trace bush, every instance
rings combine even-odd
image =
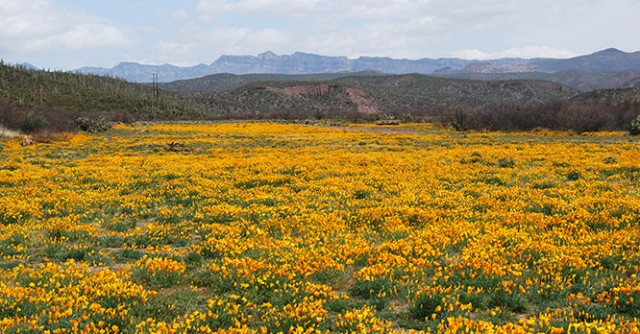
[[[631,134],[640,134],[640,119],[632,121],[633,117],[639,113],[640,104],[629,103],[625,104],[614,104],[609,102],[567,101],[552,101],[533,106],[514,104],[501,104],[472,107],[461,107],[447,108],[434,111],[434,115],[439,116],[443,125],[456,130],[526,131],[538,128],[558,130],[572,130],[579,133],[606,130],[619,130],[628,128]],[[631,122],[636,125],[627,126]]]
[[[410,306],[410,312],[414,318],[420,320],[424,320],[429,317],[436,312],[436,310],[441,304],[442,300],[442,296],[438,295],[431,296],[423,295]]]
[[[498,160],[497,165],[500,168],[511,168],[515,166],[515,162],[513,158],[509,157],[503,157]]]
[[[78,126],[74,126],[74,121],[82,113],[75,111],[57,108],[31,109],[19,108],[12,104],[6,104],[0,108],[0,125],[7,129],[15,131],[19,130],[26,133],[51,132],[49,133],[60,132],[67,132],[72,131]]]
[[[489,307],[499,307],[503,309],[508,310],[515,313],[525,313],[527,310],[527,306],[526,299],[520,295],[509,294],[504,291],[495,291],[491,297],[489,301]]]
[[[21,124],[24,117],[17,109],[14,104],[7,103],[0,108],[0,125],[4,126],[6,129],[13,130],[18,130]]]
[[[640,115],[638,115],[631,123],[628,130],[630,135],[640,135]]]
[[[567,174],[567,179],[571,181],[575,181],[579,179],[580,179],[581,175],[579,172],[575,171],[572,171]]]
[[[377,279],[372,281],[370,280],[359,280],[352,285],[349,289],[349,294],[353,297],[358,297],[367,299],[376,297],[381,291],[391,291],[391,285],[389,281],[385,279]]]
[[[77,127],[82,131],[94,133],[99,132],[103,132],[108,130],[112,127],[111,123],[107,121],[104,117],[100,116],[96,118],[91,118],[85,117],[79,116],[81,117],[76,118],[74,122]]]
[[[445,126],[453,130],[458,131],[464,131],[468,130],[473,129],[473,117],[472,119],[473,110],[469,108],[464,108],[460,107],[458,108],[453,108],[449,110],[445,110],[440,117],[441,123]]]
[[[29,111],[25,115],[21,125],[20,126],[20,130],[24,132],[29,133],[35,132],[43,129],[49,125],[49,123],[43,115],[37,112]]]

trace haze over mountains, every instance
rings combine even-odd
[[[509,58],[490,60],[467,60],[455,58],[421,59],[414,60],[379,57],[362,57],[355,59],[319,55],[297,52],[291,55],[277,55],[270,51],[254,56],[222,56],[210,65],[201,64],[189,67],[182,67],[171,65],[147,65],[129,62],[123,62],[112,68],[82,67],[77,72],[112,76],[135,82],[150,82],[156,73],[160,82],[171,82],[177,80],[191,79],[219,73],[241,74],[293,74],[348,73],[371,71],[389,74],[400,74],[415,73],[449,77],[486,80],[523,79],[548,80],[558,82],[583,91],[606,88],[637,87],[640,76],[640,51],[629,53],[611,48],[588,55],[565,59],[535,58],[531,59]]]

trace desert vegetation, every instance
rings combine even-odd
[[[596,91],[582,94],[559,84],[539,81],[512,80],[504,81],[476,81],[428,77],[423,75],[385,75],[366,72],[351,75],[335,74],[295,76],[261,75],[240,76],[220,75],[162,85],[172,91],[158,90],[149,85],[135,84],[118,79],[72,73],[36,70],[0,63],[0,125],[9,130],[27,133],[106,129],[105,123],[130,123],[135,121],[224,120],[303,120],[307,119],[324,120],[332,119],[352,122],[393,121],[415,122],[422,121],[440,122],[459,130],[486,130],[525,131],[538,128],[584,132],[603,130],[632,131],[631,123],[640,113],[638,88]]]
[[[0,137],[0,331],[7,333],[34,332],[122,333],[267,332],[459,332],[552,333],[636,332],[640,330],[640,253],[638,139],[623,132],[572,133],[547,130],[511,132],[459,132],[431,123],[388,125],[321,123],[302,125],[275,123],[229,122],[205,124],[155,124],[117,125],[105,132],[68,134],[53,142],[22,146],[20,138]]]
[[[190,82],[180,82],[181,91],[169,92],[112,78],[36,70],[0,64],[0,311],[0,333],[100,333],[301,332],[430,332],[579,333],[640,331],[640,246],[637,157],[640,128],[638,89],[596,91],[582,94],[552,82],[522,81],[478,82],[411,75],[391,76],[362,73],[355,76],[306,77],[305,81],[252,81],[246,84],[216,83],[217,92],[188,89]],[[197,87],[209,87],[210,82],[200,80]]]
[[[113,122],[129,122],[134,120],[191,119],[203,117],[204,113],[202,106],[191,101],[187,96],[168,92],[159,95],[149,86],[129,83],[123,80],[93,75],[84,75],[67,72],[36,70],[20,66],[8,65],[0,62],[0,123],[9,128],[26,132],[32,132],[45,129],[53,131],[67,131],[74,128],[74,121],[79,117],[95,119],[101,117]]]
[[[571,130],[579,133],[606,130],[626,130],[633,134],[637,134],[635,120],[640,114],[640,101],[617,104],[609,102],[583,101],[554,101],[533,106],[509,105],[489,106],[474,108],[465,107],[447,108],[440,110],[437,117],[441,123],[456,130],[525,131],[536,129]]]

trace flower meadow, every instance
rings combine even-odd
[[[375,125],[371,124],[313,125],[273,123],[232,122],[205,124],[152,124],[118,125],[103,134],[70,134],[58,141],[21,147],[19,138],[0,138],[0,333],[394,333],[424,332],[443,333],[640,333],[640,147],[638,138],[619,133],[575,133],[540,131],[516,133],[455,132],[431,124]]]

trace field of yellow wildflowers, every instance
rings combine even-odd
[[[0,333],[44,333],[369,332],[469,332],[630,333],[640,331],[640,147],[638,139],[621,133],[575,134],[540,131],[527,133],[457,133],[428,124],[322,126],[264,123],[118,125],[104,134],[71,134],[63,141],[21,147],[19,138],[0,138]]]

